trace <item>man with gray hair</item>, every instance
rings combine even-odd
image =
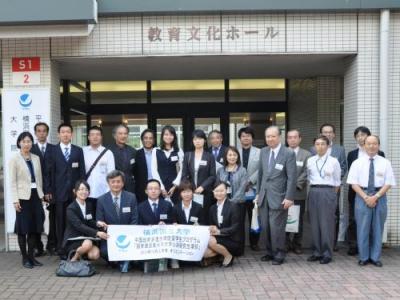
[[[272,261],[272,265],[279,265],[283,263],[286,255],[285,249],[286,235],[285,231],[288,215],[288,208],[293,204],[296,188],[297,178],[296,163],[296,159],[294,151],[282,145],[280,129],[276,126],[269,126],[265,132],[265,136],[267,147],[262,148],[260,153],[259,176],[257,183],[257,195],[255,200],[260,208],[260,212],[262,228],[266,228],[267,238],[267,254],[260,259],[263,261]]]
[[[114,155],[115,161],[115,169],[123,172],[125,176],[125,182],[124,189],[132,193],[135,193],[135,188],[134,169],[136,161],[136,156],[137,150],[127,144],[129,133],[129,128],[124,124],[120,124],[113,128],[113,135],[115,142],[108,147]]]

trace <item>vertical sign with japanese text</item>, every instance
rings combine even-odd
[[[38,122],[45,122],[49,124],[50,116],[50,88],[22,88],[16,89],[8,88],[4,88],[2,92],[2,110],[3,144],[3,158],[4,180],[4,200],[6,227],[6,231],[10,233],[14,231],[15,211],[10,196],[9,167],[8,163],[12,155],[18,151],[16,141],[19,134],[24,131],[30,131],[34,136],[34,125]]]

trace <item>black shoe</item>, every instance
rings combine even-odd
[[[370,260],[372,264],[376,266],[377,267],[383,267],[383,265],[381,261],[376,261]]]
[[[339,248],[336,244],[333,249],[334,252],[338,252],[339,250]]]
[[[265,262],[273,260],[273,256],[267,254],[267,255],[261,257],[261,261],[264,261]]]
[[[31,258],[30,261],[33,266],[43,266],[43,264],[34,258]]]
[[[47,254],[51,256],[57,255],[56,250],[55,248],[48,248],[47,250]]]
[[[285,259],[278,259],[274,258],[272,261],[272,265],[279,265],[283,264],[284,260]]]
[[[39,257],[44,256],[48,253],[44,250],[36,250],[34,256],[35,257]]]
[[[356,248],[349,248],[348,252],[346,253],[350,256],[354,256],[358,254],[358,249]]]
[[[226,267],[231,267],[233,264],[234,258],[232,255],[232,258],[228,264],[223,264],[222,262],[221,267],[228,268]]]
[[[34,266],[33,265],[30,261],[29,259],[23,259],[22,262],[23,267],[29,269],[33,269]]]
[[[252,250],[257,252],[261,250],[260,249],[258,245],[251,245],[250,247]]]
[[[311,256],[307,258],[308,263],[309,262],[313,262],[321,260],[321,257],[319,256],[311,255]]]
[[[329,264],[332,260],[332,259],[328,257],[324,257],[320,259],[320,264]]]
[[[303,252],[301,248],[299,247],[294,247],[293,250],[294,253],[298,255],[302,254]]]
[[[359,266],[365,266],[370,262],[368,260],[362,261],[363,260],[359,260],[358,263]]]

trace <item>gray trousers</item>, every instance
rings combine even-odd
[[[267,253],[265,254],[272,256],[277,259],[284,259],[286,255],[286,226],[288,215],[288,210],[282,209],[271,209],[268,205],[267,199],[264,199],[263,204],[260,209],[261,211],[261,222],[262,228],[266,230],[266,247]]]
[[[308,210],[312,235],[313,255],[320,257],[325,257],[332,258],[335,235],[335,214],[337,202],[337,195],[333,187],[311,187],[308,196]]]

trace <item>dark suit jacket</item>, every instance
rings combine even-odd
[[[197,185],[196,187],[195,182],[195,172],[194,167],[195,159],[195,155],[193,151],[189,152],[186,152],[184,156],[182,172],[182,179],[188,179],[196,188],[202,186],[205,191],[211,191],[213,187],[216,177],[216,169],[214,156],[210,153],[203,150],[201,161],[205,163],[200,163],[198,172]]]
[[[81,148],[75,145],[71,145],[70,156],[68,162],[66,161],[63,153],[60,147],[60,144],[57,144],[54,149],[53,158],[51,162],[51,192],[56,202],[65,202],[70,200],[72,196],[72,192],[75,184],[79,179],[85,179],[85,164],[84,159],[83,152]]]
[[[98,230],[96,226],[96,222],[94,218],[94,211],[92,206],[90,202],[86,202],[86,215],[83,217],[82,212],[77,202],[73,201],[67,208],[66,215],[66,226],[63,243],[64,248],[69,238],[73,238],[81,236],[90,237],[96,237]],[[92,218],[88,220],[87,216],[91,215]]]
[[[223,159],[226,148],[226,146],[225,145],[221,145],[221,147],[218,154],[216,161],[221,164],[223,164]],[[211,147],[209,147],[208,152],[212,154],[213,158],[214,157],[213,152],[213,148]]]
[[[173,220],[172,219],[172,205],[164,199],[160,198],[159,200],[158,207],[158,212],[159,212],[157,216],[153,213],[152,207],[150,207],[150,205],[147,199],[141,203],[140,203],[138,207],[139,219],[139,224],[142,225],[156,225],[161,221],[162,221],[167,224],[171,224]],[[167,219],[160,220],[160,215],[166,215]]]
[[[136,197],[134,194],[123,190],[121,193],[119,216],[118,216],[113,202],[113,198],[111,192],[108,192],[97,199],[97,203],[96,216],[97,221],[102,221],[110,225],[134,225],[138,224],[138,213]]]
[[[353,150],[348,153],[347,158],[348,169],[350,170],[350,168],[353,162],[357,159],[358,159],[359,149],[359,148]],[[348,201],[350,202],[354,201],[356,194],[354,190],[349,185],[348,197]],[[385,156],[384,152],[380,151],[378,153],[379,156],[385,157]]]
[[[48,143],[47,143],[45,152],[44,157],[37,143],[35,143],[32,147],[30,152],[39,156],[41,165],[43,182],[43,190],[44,194],[49,194],[51,190],[51,163],[54,151],[56,146],[52,144]]]
[[[189,218],[189,222],[186,221],[186,218],[185,213],[182,208],[182,201],[180,201],[173,207],[172,214],[172,219],[174,223],[182,224],[187,225],[193,225],[194,223],[195,222],[191,221],[191,217],[195,217],[198,219],[197,222],[200,226],[205,224],[204,219],[202,206],[196,202],[192,201],[192,206],[190,210]]]
[[[125,182],[124,189],[132,193],[135,193],[135,184],[134,171],[136,160],[136,156],[137,150],[127,144],[122,150],[115,142],[107,147],[113,152],[115,163],[115,169],[122,171],[125,175]],[[123,154],[126,153],[126,156]]]
[[[136,195],[138,199],[139,204],[140,203],[146,200],[147,198],[145,191],[148,179],[148,173],[147,166],[144,149],[142,148],[137,151],[136,156],[136,160],[134,168],[135,184]]]
[[[210,209],[209,216],[210,225],[215,225],[220,229],[221,235],[231,239],[232,240],[237,242],[241,242],[241,216],[239,208],[237,204],[229,201],[230,200],[226,199],[222,211],[223,220],[222,225],[218,224],[217,208],[217,204],[212,205]]]

